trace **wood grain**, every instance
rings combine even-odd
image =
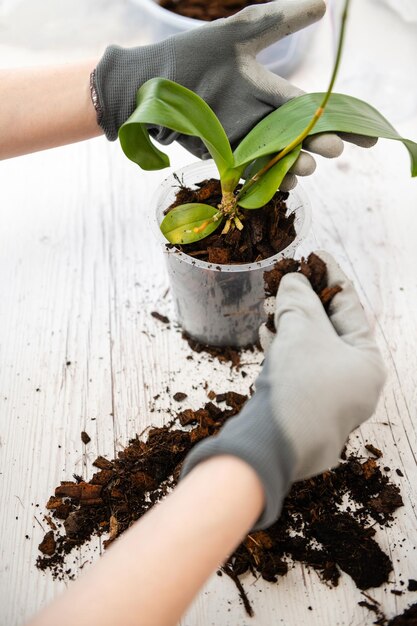
[[[167,172],[144,174],[123,158],[117,145],[101,139],[0,163],[0,624],[18,626],[65,586],[34,568],[38,545],[44,533],[43,505],[59,480],[70,479],[73,472],[89,477],[96,454],[112,457],[130,438],[151,424],[162,424],[179,405],[171,406],[164,389],[185,391],[189,396],[183,406],[199,407],[206,397],[205,385],[219,392],[231,389],[246,393],[259,368],[261,355],[245,354],[247,378],[198,354],[187,360],[190,352],[174,322],[167,326],[150,316],[152,309],[174,318],[162,256],[147,224],[152,194]],[[389,372],[389,378],[375,416],[353,436],[352,447],[363,452],[364,441],[370,441],[383,450],[383,460],[402,489],[405,505],[390,528],[377,529],[378,540],[394,561],[390,583],[370,593],[391,616],[417,599],[412,594],[392,595],[391,589],[405,590],[409,578],[417,578],[417,408],[417,183],[408,177],[407,156],[402,147],[382,142],[370,152],[349,146],[336,163],[320,159],[316,174],[303,184],[313,203],[313,229],[301,252],[320,247],[332,252],[352,277],[371,320]],[[363,597],[346,575],[336,590],[330,590],[318,581],[317,575],[297,565],[275,586],[248,576],[243,581],[255,609],[255,619],[246,618],[230,580],[213,576],[183,619],[182,626],[300,624],[357,626],[373,623],[368,611],[356,605]],[[340,88],[348,90],[356,70],[365,91],[375,69],[371,47],[383,55],[385,30],[390,23],[395,53],[384,57],[387,74],[405,82],[412,72],[412,62],[393,67],[402,44],[407,53],[416,48],[411,30],[375,3],[366,2],[353,12],[350,37],[352,54],[345,62]],[[328,23],[324,25],[310,55],[294,79],[306,89],[324,88],[328,69],[322,61],[329,48]],[[399,131],[415,137],[417,110],[415,94],[404,92],[394,108]],[[99,540],[72,559],[70,566],[75,575],[102,551]],[[177,146],[169,149],[175,167],[194,160]],[[19,58],[33,58],[30,43],[18,48]],[[371,44],[364,24],[371,19],[375,27]],[[360,50],[367,60],[358,72],[357,57]],[[92,440],[85,446],[79,437],[84,429]],[[8,47],[4,58],[12,60],[17,49]],[[405,477],[397,477],[395,469],[401,469]]]

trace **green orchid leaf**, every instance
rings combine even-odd
[[[291,100],[270,114],[259,123],[252,130],[242,141],[236,149],[234,153],[236,167],[248,164],[262,156],[277,153],[285,147],[299,135],[306,127],[323,99],[324,93],[313,93],[303,95]],[[375,109],[364,101],[347,95],[335,93],[331,95],[324,113],[312,130],[311,135],[326,132],[346,132],[401,141],[409,152],[411,159],[411,170],[412,176],[417,176],[417,143],[401,137],[389,122]]]
[[[213,232],[218,228],[222,221],[221,219],[214,221],[211,219],[218,213],[218,209],[206,204],[198,203],[188,203],[176,207],[167,214],[161,223],[160,228],[162,232],[169,242],[175,244],[189,244],[201,240]],[[205,228],[201,228],[204,224]]]
[[[200,138],[217,165],[221,176],[233,167],[233,155],[228,138],[220,122],[212,110],[198,95],[186,88],[172,81],[161,78],[154,78],[143,84],[137,92],[136,100],[137,108],[119,130],[119,137],[122,148],[128,158],[135,162],[143,169],[148,170],[161,169],[169,165],[169,158],[154,146],[148,135],[147,125],[163,126],[179,133]]]
[[[238,202],[239,206],[248,209],[256,209],[262,207],[270,201],[278,189],[285,176],[297,159],[301,150],[301,145],[299,145],[264,174],[254,185],[250,187],[246,193],[244,191],[244,186],[242,195]],[[248,177],[253,176],[270,160],[270,157],[262,157],[255,161],[248,171]]]

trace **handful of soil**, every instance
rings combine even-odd
[[[344,570],[361,590],[387,583],[392,567],[390,557],[382,550],[375,539],[375,524],[386,525],[402,502],[399,490],[380,470],[377,459],[350,455],[336,469],[294,485],[285,501],[280,519],[270,528],[249,534],[221,570],[234,580],[247,611],[251,616],[252,610],[239,577],[249,571],[273,583],[286,574],[292,561],[298,561],[316,570],[323,581],[330,586],[336,586]],[[216,404],[210,401],[196,411],[189,409],[182,411],[165,427],[149,429],[147,440],[137,437],[111,461],[99,456],[93,463],[99,469],[88,482],[76,477],[75,481],[64,481],[57,487],[46,505],[48,513],[45,518],[51,529],[39,546],[42,553],[35,564],[42,570],[50,569],[55,578],[73,577],[70,567],[66,566],[67,555],[84,544],[94,535],[109,535],[104,544],[105,549],[136,520],[163,498],[177,483],[185,456],[197,442],[217,432],[228,419],[240,411],[247,397],[234,392],[215,395]]]
[[[192,18],[207,21],[211,21],[219,18],[231,16],[247,6],[251,5],[260,4],[269,0],[159,0],[159,4],[166,9],[181,15]]]
[[[225,235],[221,235],[221,228],[202,240],[183,246],[179,245],[176,247],[186,254],[216,265],[249,263],[263,260],[273,256],[287,247],[295,239],[296,233],[294,225],[295,214],[289,212],[285,202],[289,194],[285,192],[278,191],[267,205],[256,210],[249,210],[241,209],[244,226],[243,230],[232,229]],[[208,179],[197,184],[197,189],[193,190],[184,186],[180,186],[175,200],[165,212],[167,213],[177,206],[186,203],[204,203],[216,207],[220,204],[222,197],[220,182],[216,179]]]
[[[279,261],[275,264],[273,269],[264,273],[265,291],[265,296],[276,296],[282,277],[289,273],[298,272],[304,275],[310,282],[313,289],[318,296],[324,307],[327,310],[334,296],[341,291],[341,287],[337,285],[330,287],[328,285],[328,280],[327,267],[325,263],[320,257],[312,252],[307,259],[298,260],[285,258]],[[275,333],[276,332],[273,314],[269,314],[266,325],[268,329]]]

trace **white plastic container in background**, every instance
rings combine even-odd
[[[171,246],[167,246],[167,241],[158,227],[164,216],[164,212],[172,203],[178,190],[178,179],[172,174],[159,186],[154,199],[155,213],[153,217],[153,228],[163,249],[177,312],[177,320],[188,335],[201,343],[216,346],[228,346],[243,347],[257,342],[259,325],[266,320],[263,304],[265,299],[264,272],[272,269],[275,263],[283,257],[292,258],[310,229],[311,223],[311,211],[309,202],[299,185],[291,192],[286,202],[289,210],[295,212],[295,223],[296,237],[290,245],[275,255],[262,261],[236,265],[217,265],[202,261],[186,254]],[[195,188],[197,183],[209,178],[218,178],[218,173],[213,161],[201,161],[177,170],[176,175],[188,187]]]
[[[131,0],[137,7],[142,17],[143,28],[142,33],[150,44],[159,41],[168,37],[202,25],[208,22],[179,15],[160,6],[157,0]],[[307,28],[288,36],[265,49],[258,56],[259,61],[270,70],[285,77],[291,74],[295,69],[308,49],[308,43],[317,24],[313,24]]]

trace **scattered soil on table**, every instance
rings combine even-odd
[[[417,602],[409,607],[400,615],[393,618],[388,622],[387,626],[417,626]]]
[[[45,555],[38,558],[36,566],[42,570],[50,569],[56,579],[71,577],[71,570],[65,566],[66,555],[85,543],[94,535],[109,534],[103,546],[106,547],[157,502],[163,498],[177,482],[183,460],[190,449],[200,440],[218,431],[227,418],[239,412],[247,397],[234,392],[216,396],[218,402],[226,402],[226,408],[221,408],[210,401],[197,411],[186,410],[179,413],[175,420],[160,428],[149,428],[146,441],[138,438],[131,440],[128,446],[112,461],[100,456],[92,463],[98,470],[88,482],[82,480],[61,482],[56,488],[46,505],[47,512],[63,524],[57,533],[48,532],[41,545]],[[174,427],[176,423],[190,428],[186,430]],[[56,548],[51,552],[52,538]]]
[[[282,277],[289,273],[299,272],[308,278],[314,291],[319,297],[326,312],[334,296],[343,289],[338,285],[329,287],[328,282],[327,267],[323,260],[312,252],[307,259],[298,260],[285,258],[280,260],[274,265],[273,269],[264,273],[265,292],[266,296],[276,296]],[[275,333],[274,314],[269,314],[266,325],[268,329]]]
[[[182,332],[182,336],[187,342],[189,346],[194,352],[199,353],[203,352],[218,360],[220,363],[230,363],[232,368],[240,369],[241,363],[241,352],[248,350],[253,351],[255,347],[254,345],[250,345],[240,348],[229,346],[212,346],[207,344],[203,344],[190,337],[186,332]]]
[[[165,324],[169,324],[170,322],[169,318],[166,316],[156,311],[152,311],[151,314],[151,316],[163,323]]]
[[[173,395],[173,399],[177,402],[181,402],[185,400],[188,397],[186,393],[182,392],[177,392]]]
[[[243,230],[231,229],[227,235],[221,235],[221,228],[202,240],[185,246],[175,246],[180,250],[188,255],[216,265],[257,262],[268,258],[285,249],[294,239],[296,235],[294,224],[295,214],[288,211],[285,201],[288,197],[288,193],[278,191],[267,205],[257,210],[242,210],[244,226]],[[221,201],[221,191],[220,182],[215,179],[209,179],[196,184],[196,191],[180,185],[174,203],[166,210],[166,214],[178,205],[186,203],[201,202],[217,207]]]
[[[52,556],[55,552],[56,548],[56,544],[53,531],[47,532],[38,547],[39,551],[45,555]]]
[[[380,450],[371,444],[366,444],[365,447],[367,450],[377,458],[381,458],[382,457],[382,453],[381,450]]]
[[[206,21],[210,21],[224,17],[228,17],[236,13],[247,6],[259,4],[269,0],[158,0],[160,5],[166,9],[181,15],[192,18]]]
[[[372,622],[378,626],[417,626],[417,603],[410,606],[401,614],[388,619],[383,611],[380,603],[366,593],[362,593],[368,600],[359,601],[358,605],[368,609],[370,611],[375,614],[376,619]],[[403,592],[397,592],[396,595],[402,595]],[[393,589],[391,593],[396,592]]]
[[[87,445],[91,440],[90,436],[84,431],[82,431],[81,434],[81,439],[84,444]]]
[[[286,499],[280,519],[268,529],[250,533],[224,566],[222,571],[235,581],[248,613],[252,611],[239,577],[249,571],[273,583],[288,572],[291,562],[298,561],[316,570],[320,578],[330,586],[337,586],[342,570],[349,574],[360,589],[375,587],[387,581],[392,568],[391,560],[375,541],[375,524],[383,526],[391,522],[394,511],[403,504],[399,489],[382,473],[377,460],[350,455],[336,469],[294,485]],[[217,432],[226,420],[240,411],[247,397],[234,392],[215,395],[215,403],[211,401],[198,410],[187,409],[182,411],[166,426],[149,429],[147,439],[137,437],[111,461],[100,456],[93,463],[98,470],[89,481],[64,481],[58,486],[46,505],[48,512],[60,526],[57,532],[48,531],[41,545],[43,554],[37,559],[37,568],[51,570],[54,576],[61,579],[74,576],[66,563],[70,551],[84,544],[94,535],[108,534],[103,544],[106,548],[136,520],[163,498],[176,485],[185,456],[197,442]]]

